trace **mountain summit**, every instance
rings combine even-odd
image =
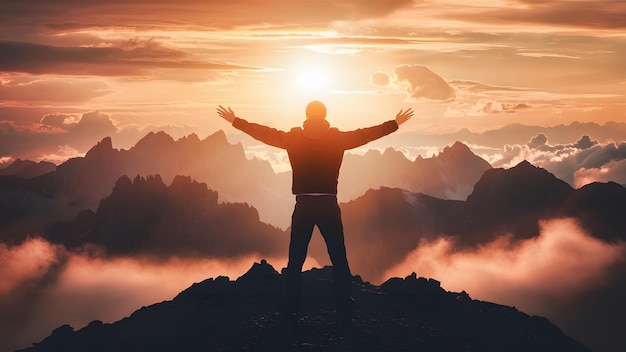
[[[508,351],[536,351],[585,352],[590,350],[565,335],[545,318],[528,315],[514,308],[471,299],[465,292],[458,293],[444,291],[436,280],[420,278],[413,274],[405,278],[393,278],[379,286],[364,282],[357,276],[353,278],[354,296],[357,302],[356,331],[348,340],[335,319],[332,289],[332,267],[308,270],[303,275],[303,312],[296,316],[295,326],[296,336],[295,343],[287,350],[300,351]],[[264,260],[235,281],[222,276],[194,284],[172,300],[141,308],[128,317],[111,324],[95,321],[76,332],[69,324],[59,327],[47,338],[22,351],[66,351],[70,350],[93,351],[274,351],[280,319],[279,312],[283,281],[283,276]]]

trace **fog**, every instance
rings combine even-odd
[[[53,245],[39,238],[32,238],[15,247],[0,246],[0,351],[29,347],[32,342],[38,342],[50,334],[52,330],[64,324],[69,324],[78,330],[94,320],[111,323],[129,315],[139,308],[173,298],[180,292],[193,284],[212,277],[227,276],[234,280],[243,274],[256,262],[265,259],[279,271],[286,265],[286,258],[262,258],[259,254],[229,259],[186,259],[174,257],[164,260],[122,257],[112,258],[97,255],[98,251],[92,248],[70,253],[61,246]],[[310,258],[305,264],[305,270],[320,265]]]
[[[541,236],[513,245],[505,235],[488,244],[471,251],[452,252],[453,242],[450,238],[441,238],[432,242],[423,242],[400,263],[387,271],[385,277],[399,276],[404,277],[415,271],[418,276],[437,278],[446,290],[459,292],[465,290],[472,298],[515,306],[519,309],[528,313],[545,315],[550,308],[550,302],[561,297],[572,296],[589,288],[601,286],[609,280],[608,271],[611,265],[619,261],[625,253],[626,246],[622,243],[613,245],[605,243],[588,235],[573,219],[559,219],[540,223]]]
[[[20,245],[11,247],[0,245],[0,351],[27,347],[49,335],[52,330],[64,324],[69,324],[78,330],[94,320],[111,323],[129,315],[140,307],[171,299],[195,282],[218,276],[228,276],[233,280],[245,273],[255,262],[265,259],[279,271],[286,265],[286,258],[261,258],[260,254],[228,259],[220,258],[186,259],[175,256],[167,259],[120,257],[104,257],[96,247],[71,252],[38,238],[31,238]],[[454,251],[454,241],[446,236],[430,242],[424,241],[399,263],[385,272],[385,278],[406,276],[413,272],[420,276],[434,278],[441,281],[444,289],[451,291],[467,291],[472,298],[516,307],[524,312],[548,317],[559,326],[575,331],[578,323],[565,320],[564,312],[580,306],[576,300],[580,297],[593,297],[611,284],[616,274],[609,271],[626,258],[626,247],[624,243],[608,244],[590,236],[572,219],[557,219],[540,223],[541,233],[539,237],[514,243],[506,236],[472,250]],[[310,257],[305,264],[304,270],[321,265]]]
[[[594,350],[617,351],[626,341],[623,332],[623,320],[626,313],[622,298],[626,291],[626,243],[609,244],[590,236],[573,219],[559,219],[540,223],[541,232],[539,237],[512,244],[506,236],[471,251],[453,251],[453,241],[448,238],[440,238],[431,242],[423,242],[408,255],[403,261],[387,271],[386,276],[404,277],[415,271],[418,276],[434,278],[441,281],[442,287],[449,291],[466,291],[472,298],[512,306],[528,314],[547,317],[566,333]]]

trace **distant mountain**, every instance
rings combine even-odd
[[[457,293],[444,291],[437,281],[411,276],[391,279],[378,287],[362,281],[359,277],[353,278],[354,295],[357,302],[356,332],[348,335],[340,327],[335,319],[331,280],[332,268],[314,269],[303,273],[304,311],[297,316],[295,323],[296,335],[291,346],[286,346],[280,341],[278,312],[282,295],[283,277],[263,260],[234,282],[225,276],[206,280],[189,287],[172,300],[141,308],[128,317],[111,324],[95,321],[77,331],[67,324],[58,328],[47,338],[22,351],[148,351],[276,351],[278,345],[294,351],[435,351],[511,351],[540,351],[581,352],[590,350],[565,335],[561,330],[542,317],[530,316],[511,307],[473,300],[465,292]]]
[[[413,133],[395,137],[398,142],[406,146],[416,146],[415,140],[421,145],[444,146],[456,141],[461,141],[468,144],[496,148],[502,148],[506,145],[521,144],[526,144],[534,137],[541,133],[545,134],[550,144],[567,144],[576,142],[582,136],[588,136],[593,140],[597,140],[601,142],[616,141],[622,141],[626,135],[626,122],[608,122],[602,125],[592,122],[586,123],[574,122],[568,125],[542,126],[525,125],[517,123],[508,125],[495,129],[477,133],[464,128],[452,133],[437,135],[427,134],[417,135]]]
[[[103,245],[109,255],[139,255],[172,256],[235,257],[246,254],[259,253],[266,255],[275,255],[287,245],[282,230],[261,222],[257,210],[243,203],[218,203],[218,192],[209,190],[205,184],[192,181],[190,177],[176,176],[168,188],[158,175],[145,178],[137,176],[132,182],[126,175],[119,178],[110,196],[101,201],[96,212],[89,210],[81,211],[73,221],[56,223],[49,227],[43,236],[52,242],[62,244],[68,248],[80,247],[87,244]]]
[[[254,204],[254,200],[261,198],[258,191],[252,191],[256,188],[275,188],[274,174],[268,162],[256,160],[246,160],[242,145],[232,145],[227,142],[224,133],[220,131],[201,141],[195,134],[175,141],[164,132],[150,133],[129,150],[121,150],[113,149],[111,139],[107,137],[87,152],[84,158],[74,158],[59,166],[56,173],[40,177],[32,181],[41,189],[45,189],[54,194],[65,193],[73,195],[76,201],[87,207],[95,209],[99,201],[110,193],[116,180],[123,175],[130,177],[160,174],[166,183],[170,183],[176,175],[189,175],[219,191],[227,199],[233,201],[247,201]]]
[[[596,237],[604,240],[613,242],[620,241],[626,241],[626,220],[624,216],[624,211],[626,208],[626,187],[613,182],[603,183],[595,182],[584,186],[572,193],[559,205],[559,213],[565,216],[574,216],[580,221],[582,226],[592,233]]]
[[[620,212],[626,208],[626,189],[618,184],[591,184],[576,190],[546,171],[525,161],[510,169],[488,169],[477,183],[467,201],[447,200],[396,188],[383,187],[377,190],[370,190],[355,200],[341,204],[349,260],[353,269],[374,281],[380,280],[385,271],[402,261],[422,240],[433,240],[443,236],[453,237],[458,247],[474,247],[489,243],[501,235],[510,234],[512,242],[539,236],[539,220],[567,217],[577,218],[585,229],[594,236],[603,240],[626,241],[626,219]],[[101,201],[97,211],[85,210],[72,221],[60,222],[48,227],[45,236],[54,242],[73,247],[91,243],[101,244],[114,253],[131,253],[145,251],[155,254],[170,254],[195,249],[201,255],[216,255],[222,249],[208,250],[202,241],[237,241],[239,250],[269,254],[289,237],[283,231],[262,223],[255,208],[242,204],[217,204],[217,193],[187,177],[176,177],[168,188],[159,176],[129,178],[124,176],[119,179],[110,195]],[[314,235],[309,252],[319,263],[329,263],[325,245],[318,236]],[[219,240],[221,232],[230,234],[227,239]],[[292,209],[282,209],[289,213]]]
[[[569,196],[574,193],[574,189],[566,183],[544,169],[533,166],[528,161],[524,161],[509,169],[493,169],[485,172],[475,186],[474,191],[466,200],[464,213],[457,221],[457,228],[454,232],[459,234],[460,243],[467,243],[471,244],[488,242],[498,236],[508,233],[513,233],[516,239],[535,237],[539,234],[538,219],[553,218],[557,211],[556,208]]]
[[[55,171],[56,167],[54,163],[44,161],[36,162],[29,160],[25,160],[17,159],[7,166],[7,167],[0,169],[0,175],[7,176],[14,176],[27,179],[42,175],[51,172]]]
[[[545,170],[524,161],[510,169],[491,169],[485,172],[466,201],[445,200],[396,188],[383,187],[376,190],[371,190],[355,200],[341,204],[346,244],[352,269],[375,281],[379,280],[388,268],[400,262],[423,240],[433,240],[442,236],[452,237],[458,247],[471,248],[489,243],[501,235],[510,234],[512,242],[539,236],[539,221],[557,218],[572,217],[578,219],[583,227],[594,237],[607,241],[626,241],[626,218],[622,213],[626,206],[626,189],[615,183],[594,183],[578,189],[574,189]],[[328,263],[325,247],[322,241],[314,237],[309,253],[320,263]]]
[[[288,226],[294,198],[291,194],[291,173],[275,174],[267,161],[256,159],[247,160],[242,144],[231,145],[227,140],[224,132],[220,131],[201,140],[194,134],[175,140],[164,132],[149,133],[129,150],[113,149],[111,137],[105,138],[87,152],[84,157],[73,158],[58,166],[55,171],[27,179],[16,177],[0,176],[0,188],[30,191],[45,197],[59,198],[66,208],[75,212],[89,208],[94,212],[102,198],[110,194],[118,178],[123,175],[133,178],[138,175],[144,176],[159,174],[167,185],[177,175],[188,175],[218,191],[222,200],[233,202],[245,202],[256,207],[262,220],[283,228]],[[420,158],[412,162],[399,152],[389,149],[383,154],[373,151],[363,156],[347,155],[341,173],[339,196],[344,201],[356,198],[370,189],[384,186],[401,188],[447,199],[465,199],[484,171],[491,168],[487,162],[475,155],[464,144],[456,143],[435,157],[426,159]],[[7,226],[14,220],[8,219],[0,227]]]
[[[201,140],[195,134],[175,141],[164,132],[150,133],[129,150],[113,150],[111,138],[106,137],[83,156],[71,159],[58,166],[56,171],[26,180],[13,176],[0,176],[0,190],[20,190],[55,199],[77,212],[88,208],[95,211],[101,199],[109,195],[119,177],[123,175],[130,177],[159,174],[168,185],[178,175],[193,175],[196,180],[209,184],[212,189],[218,190],[223,200],[234,202],[246,202],[262,209],[264,221],[275,223],[283,222],[288,216],[281,213],[277,217],[272,209],[288,207],[293,203],[286,177],[275,175],[268,162],[256,159],[248,160],[241,145],[231,145],[227,141],[222,131]],[[17,218],[8,218],[0,224],[0,228],[13,225]],[[36,217],[41,215],[26,206],[23,214]],[[0,208],[4,207],[11,208],[14,204],[3,204],[5,200],[0,200]],[[22,233],[22,239],[28,234]]]
[[[403,190],[383,187],[377,190],[371,190],[353,201],[341,204],[346,246],[349,260],[352,269],[370,279],[378,281],[389,268],[403,260],[409,252],[416,248],[420,240],[433,239],[451,231],[452,219],[458,218],[462,213],[464,201],[444,200],[418,193],[414,193]],[[316,240],[310,248],[310,252],[320,263],[326,263],[328,257],[325,246],[322,241]]]
[[[350,154],[345,156],[339,182],[341,200],[351,200],[363,194],[369,189],[374,189],[382,187],[400,188],[413,192],[418,192],[445,199],[465,200],[482,174],[491,168],[488,162],[472,153],[468,147],[462,143],[457,142],[450,146],[445,147],[441,153],[425,160],[421,156],[411,163],[401,152],[389,148],[382,154],[375,150],[371,150],[362,156]]]

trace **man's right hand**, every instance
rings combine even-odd
[[[400,111],[396,116],[395,120],[398,125],[399,126],[407,121],[412,117],[414,113],[412,110],[412,108],[408,108],[406,111],[400,110]]]
[[[233,110],[229,107],[228,106],[228,110],[220,105],[217,109],[217,111],[218,115],[227,121],[232,124],[236,118],[236,116]]]

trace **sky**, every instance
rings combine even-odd
[[[286,156],[253,144],[216,115],[217,105],[231,106],[240,117],[284,130],[302,124],[306,103],[317,98],[328,106],[328,121],[344,130],[377,124],[393,118],[400,109],[413,108],[416,116],[401,127],[401,131],[382,139],[378,147],[392,146],[415,158],[417,152],[434,154],[442,149],[419,139],[466,129],[478,133],[517,124],[551,127],[576,123],[626,123],[626,2],[621,0],[473,0],[288,0],[159,0],[0,0],[0,168],[18,158],[59,163],[82,154],[104,137],[111,136],[114,148],[129,148],[149,132],[162,130],[176,138],[195,133],[202,138],[223,129],[231,140],[245,142],[247,155],[268,158],[276,170],[285,172]],[[33,335],[18,336],[20,345],[41,338],[69,319],[77,328],[96,318],[113,322],[142,305],[170,298],[194,281],[222,274],[237,277],[251,265],[251,260],[150,263],[127,261],[98,262],[79,254],[69,254],[44,241],[32,240],[12,249],[0,244],[0,261],[21,270],[0,272],[0,321],[12,320],[14,300],[5,299],[17,283],[42,274],[62,262],[60,284],[42,295],[27,316],[0,336],[10,336],[36,321],[44,325]],[[533,313],[545,314],[548,300],[567,290],[580,292],[589,278],[599,278],[624,250],[624,246],[598,243],[567,221],[546,223],[543,237],[514,248],[496,242],[476,253],[449,254],[448,242],[424,243],[388,273],[401,276],[415,270],[444,280],[445,289],[468,289],[473,297],[520,305]],[[596,180],[626,182],[626,141],[576,137],[572,140],[556,140],[554,135],[539,134],[531,140],[469,146],[495,167],[510,167],[525,159],[550,171],[576,188]],[[583,257],[550,257],[579,275],[576,282],[563,282],[532,254],[561,245],[576,249]],[[528,292],[524,276],[540,271],[540,289],[527,300],[512,295],[512,291]],[[109,289],[108,317],[82,313],[105,299],[103,281]],[[516,284],[481,291],[496,276]],[[473,283],[466,279],[475,275],[458,275],[460,266],[484,275]],[[61,317],[59,302],[69,302],[70,318]],[[558,234],[563,232],[576,233],[571,243]],[[277,258],[269,261],[280,269],[285,258]],[[444,263],[437,267],[426,267],[425,260]],[[21,260],[39,257],[40,263]],[[166,288],[161,283],[176,277]],[[128,272],[139,273],[129,279]]]
[[[406,139],[413,133],[449,133],[465,127],[475,133],[515,123],[545,126],[583,122],[626,122],[626,65],[622,64],[626,48],[626,4],[622,1],[573,1],[497,0],[458,1],[360,0],[299,1],[167,0],[157,2],[142,0],[60,0],[52,2],[42,0],[0,1],[0,140],[0,163],[5,164],[17,158],[60,162],[83,153],[103,137],[112,135],[115,148],[128,148],[148,132],[161,129],[178,138],[191,133],[204,137],[220,129],[237,134],[214,113],[218,104],[232,107],[239,116],[284,130],[301,124],[306,103],[316,98],[328,106],[328,121],[341,129],[352,129],[391,120],[400,109],[413,108],[417,116],[402,128]],[[389,146],[401,147],[402,142],[389,138]]]

